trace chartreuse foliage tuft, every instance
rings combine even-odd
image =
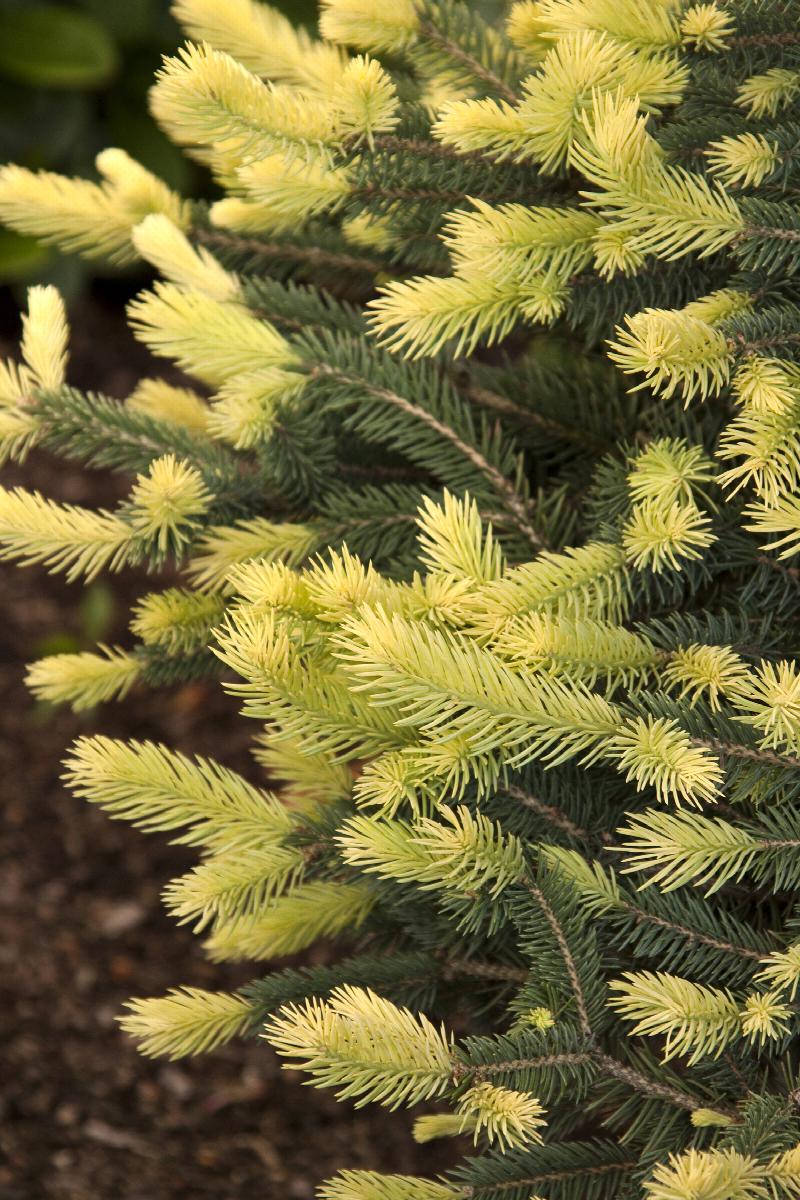
[[[264,1037],[290,1068],[358,1105],[417,1106],[416,1139],[453,1138],[453,1168],[437,1181],[344,1168],[320,1189],[321,1200],[784,1200],[800,1196],[800,1121],[796,1056],[800,978],[800,680],[797,615],[800,598],[800,166],[800,40],[784,0],[519,0],[498,20],[459,0],[323,0],[317,39],[257,0],[176,0],[189,42],[165,61],[152,89],[152,112],[172,138],[211,170],[221,194],[209,207],[184,200],[119,150],[102,152],[97,183],[7,166],[0,171],[0,220],[71,251],[149,264],[160,276],[128,306],[133,335],[165,362],[120,402],[69,386],[67,314],[54,288],[31,290],[18,359],[0,364],[0,454],[18,461],[35,448],[128,476],[114,508],[82,507],[16,488],[0,489],[1,555],[86,580],[131,566],[163,574],[137,601],[122,645],[40,659],[28,672],[35,696],[85,709],[137,689],[215,676],[241,702],[268,785],[157,744],[82,737],[67,758],[67,784],[110,815],[194,847],[199,861],[163,891],[169,913],[202,933],[211,960],[257,962],[256,977],[233,994],[187,986],[131,1002],[122,1023],[147,1054],[176,1056],[211,1049],[242,1033]],[[341,948],[317,966],[268,967],[323,938]]]

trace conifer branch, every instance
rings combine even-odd
[[[420,33],[430,42],[445,53],[447,57],[464,66],[468,72],[510,103],[515,104],[518,98],[512,89],[508,87],[504,81],[457,42],[436,26],[428,15],[421,17],[419,24]]]
[[[470,1200],[477,1200],[486,1193],[500,1193],[511,1190],[533,1188],[552,1183],[556,1184],[575,1179],[586,1177],[593,1179],[609,1174],[620,1174],[634,1169],[637,1164],[633,1159],[623,1160],[589,1166],[581,1166],[570,1169],[544,1171],[513,1178],[481,1186],[467,1186],[462,1194]]]
[[[593,840],[593,835],[586,829],[578,825],[569,818],[560,810],[554,806],[547,804],[532,794],[515,785],[509,785],[505,790],[510,797],[541,815],[553,825],[577,840],[587,842]],[[614,841],[610,834],[603,833],[599,835],[604,842]]]
[[[376,150],[389,153],[402,152],[438,159],[456,159],[464,157],[460,155],[450,147],[436,141],[405,137],[395,134],[384,134],[377,134],[373,141],[373,145]],[[476,153],[470,156],[477,161],[485,161],[482,155]]]
[[[184,385],[147,378],[121,403],[70,388],[66,310],[54,288],[31,288],[17,361],[0,362],[0,460],[21,460],[32,447],[138,476],[112,513],[0,488],[0,539],[5,557],[82,575],[169,560],[174,579],[137,601],[130,625],[137,644],[47,656],[28,668],[33,696],[83,710],[146,686],[220,676],[257,724],[254,756],[276,788],[266,792],[212,759],[193,759],[155,744],[82,737],[67,762],[69,784],[112,817],[194,847],[199,860],[163,891],[171,915],[204,931],[211,961],[261,960],[356,935],[362,952],[317,966],[271,970],[233,994],[185,988],[132,1002],[122,1024],[149,1055],[194,1054],[262,1030],[291,1066],[362,1105],[442,1100],[448,1109],[415,1125],[418,1140],[469,1133],[486,1147],[444,1180],[346,1170],[321,1186],[323,1200],[493,1200],[646,1193],[650,1200],[744,1200],[800,1193],[800,1163],[791,1076],[800,961],[793,897],[800,883],[800,674],[796,639],[800,536],[800,362],[796,34],[787,0],[671,4],[656,0],[518,0],[503,17],[454,0],[323,0],[316,38],[260,0],[174,0],[191,42],[164,65],[153,93],[153,113],[225,193],[210,206],[185,201],[119,149],[99,155],[97,183],[9,165],[0,169],[0,218],[12,228],[88,257],[150,264],[160,276],[127,313],[137,339],[193,377]],[[463,1044],[422,1014],[456,1015]],[[588,1140],[596,1118],[609,1136]]]
[[[637,922],[648,924],[671,930],[691,942],[707,946],[738,957],[760,962],[763,956],[759,951],[711,936],[700,931],[649,912],[623,899],[619,905],[636,917]]]
[[[800,43],[800,33],[786,31],[778,34],[762,33],[743,35],[732,38],[728,44],[733,48],[749,49],[759,47],[782,46],[790,46]]]
[[[588,1040],[592,1041],[594,1037],[579,973],[565,934],[552,907],[541,889],[533,881],[528,881],[527,888],[538,904],[552,933],[563,961],[570,983],[576,1006],[580,1028]]]
[[[577,967],[564,931],[552,907],[539,887],[530,880],[525,886],[539,905],[552,932],[565,966],[575,1001],[580,1028],[589,1042],[589,1055],[604,1070],[639,1093],[663,1100],[691,1111],[703,1107],[703,1103],[695,1098],[672,1087],[649,1079],[633,1068],[600,1050],[595,1044],[595,1035],[589,1018],[587,1006]]]
[[[249,238],[217,228],[196,227],[192,231],[191,237],[200,244],[215,248],[227,248],[238,253],[248,254],[258,258],[293,261],[312,268],[368,274],[374,276],[390,268],[386,262],[373,258],[334,252],[321,247],[285,241],[267,241],[256,238]]]
[[[556,1068],[560,1066],[578,1066],[587,1064],[596,1060],[596,1055],[590,1051],[569,1053],[557,1053],[528,1058],[510,1059],[476,1066],[462,1062],[455,1062],[453,1066],[453,1076],[458,1081],[469,1079],[478,1081],[489,1078],[494,1075],[533,1070]]]
[[[480,407],[498,413],[512,416],[514,420],[533,429],[544,431],[564,440],[574,441],[584,446],[590,445],[594,448],[601,450],[606,447],[585,429],[576,429],[562,423],[533,409],[521,407],[505,396],[475,385],[469,385],[462,391],[466,397]]]
[[[756,562],[780,573],[793,580],[800,580],[800,568],[787,566],[765,555],[757,555]]]
[[[485,962],[476,960],[453,958],[448,957],[443,963],[441,970],[442,978],[447,979],[460,976],[469,976],[479,979],[495,979],[518,983],[524,982],[528,976],[528,972],[523,969],[496,963]]]
[[[365,378],[348,374],[324,363],[318,363],[311,370],[312,377],[323,376],[345,385],[355,388],[387,403],[428,426],[454,447],[487,479],[500,498],[504,501],[517,527],[534,546],[541,548],[544,544],[542,538],[530,523],[527,506],[508,479],[493,466],[477,448],[464,442],[454,430],[429,412],[405,397],[389,389],[374,384]]]
[[[705,747],[724,757],[746,759],[788,769],[800,769],[800,756],[780,753],[761,747],[755,747],[729,742],[716,738],[691,738],[692,744]]]
[[[628,1065],[600,1051],[592,1052],[593,1059],[603,1071],[604,1070],[639,1094],[659,1099],[688,1111],[695,1111],[705,1107],[704,1102],[672,1087],[650,1079]],[[721,1109],[727,1113],[735,1113],[735,1110]]]

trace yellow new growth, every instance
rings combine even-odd
[[[35,441],[39,426],[38,420],[29,407],[35,383],[27,367],[10,360],[0,360],[0,465],[9,458],[22,461]]]
[[[522,877],[525,867],[522,844],[513,834],[503,835],[499,826],[480,813],[473,815],[465,806],[454,809],[442,809],[436,820],[420,818],[412,825],[398,821],[381,821],[367,816],[356,816],[344,824],[336,838],[344,862],[380,876],[414,883],[424,890],[440,890],[468,896],[483,889],[493,898]]]
[[[765,1188],[767,1169],[754,1158],[746,1156],[731,1148],[705,1151],[691,1149],[680,1155],[670,1155],[668,1163],[658,1164],[651,1178],[644,1183],[647,1200],[687,1200],[699,1196],[706,1200],[761,1200],[771,1194]]]
[[[738,653],[728,646],[693,644],[674,651],[665,666],[662,679],[666,685],[679,688],[679,699],[686,699],[692,707],[703,698],[715,712],[720,710],[722,698],[729,698],[740,692],[748,677],[747,668]]]
[[[320,18],[320,32],[327,41],[353,46],[364,51],[396,53],[405,50],[415,39],[419,20],[412,0],[397,0],[389,6],[381,0],[322,0]]]
[[[173,989],[163,997],[130,1000],[124,1006],[131,1011],[118,1019],[122,1029],[136,1039],[140,1052],[151,1057],[167,1057],[171,1059],[207,1052],[226,1043],[244,1031],[252,1020],[251,1006],[241,995],[186,987]]]
[[[391,132],[399,122],[399,104],[396,87],[391,77],[376,60],[360,54],[349,62],[333,92],[332,100],[336,115],[337,127],[343,136],[355,135],[357,139],[363,136],[371,145],[374,134]]]
[[[205,248],[192,246],[185,234],[165,214],[150,214],[132,231],[132,241],[140,256],[155,267],[165,278],[182,287],[196,290],[217,301],[236,300],[240,293],[240,284],[237,277],[224,269]]]
[[[64,304],[57,290],[51,286],[39,286],[28,289],[28,313],[23,316],[21,349],[22,357],[31,374],[35,386],[44,390],[56,390],[63,386],[66,376],[68,329]]]
[[[201,147],[217,147],[234,162],[245,162],[279,150],[288,150],[315,158],[321,146],[334,140],[334,123],[329,105],[319,99],[282,84],[264,83],[233,58],[210,47],[187,44],[177,56],[166,59],[151,93],[151,111],[171,138],[180,144]]]
[[[164,591],[150,593],[137,602],[133,609],[133,618],[130,625],[131,630],[144,644],[162,647],[170,654],[188,653],[204,648],[209,640],[212,628],[223,615],[224,603],[221,597],[215,594],[198,593],[178,588],[169,588]]]
[[[216,394],[209,412],[208,428],[212,436],[229,442],[237,449],[249,449],[269,440],[280,406],[300,395],[309,380],[307,376],[277,367],[265,367],[259,370],[236,375],[223,384]]]
[[[204,516],[214,499],[196,469],[169,454],[153,460],[147,473],[139,475],[131,493],[129,513],[131,524],[136,533],[147,540],[161,555],[170,550],[179,553],[192,538],[199,525],[199,519]]]
[[[756,979],[771,988],[783,989],[787,994],[789,1000],[794,1002],[800,982],[800,942],[794,942],[784,951],[774,951],[762,960],[762,969],[758,972]]]
[[[706,1056],[719,1057],[730,1042],[742,1035],[742,1023],[737,1005],[730,993],[717,988],[702,985],[662,972],[628,972],[609,986],[616,994],[609,1003],[624,1019],[636,1022],[631,1034],[664,1037],[663,1062],[679,1055],[686,1055],[689,1066]]]
[[[25,565],[42,562],[53,572],[64,571],[70,581],[82,576],[91,581],[102,569],[120,570],[130,557],[134,535],[131,525],[121,517],[103,510],[94,511],[74,505],[57,503],[46,499],[38,493],[19,488],[8,490],[0,487],[0,557],[18,561]]]
[[[307,1000],[302,1006],[287,1005],[267,1024],[264,1036],[287,1062],[285,1068],[308,1071],[316,1087],[337,1087],[337,1099],[353,1098],[357,1108],[374,1101],[391,1108],[412,1105],[442,1094],[450,1084],[453,1068],[452,1039],[441,1026],[438,1030],[424,1015],[416,1015],[367,989],[345,986],[334,988],[327,1001]]]
[[[40,431],[40,422],[33,410],[37,390],[56,391],[65,385],[68,341],[68,327],[63,302],[57,290],[52,285],[28,288],[28,312],[22,316],[22,336],[20,348],[23,363],[19,364],[12,360],[0,361],[0,464],[7,458],[23,459],[34,444]]]
[[[357,930],[367,917],[374,902],[372,895],[361,884],[313,881],[297,885],[284,895],[277,896],[257,912],[249,916],[236,916],[218,923],[204,945],[211,961],[257,961],[299,952],[322,938],[332,938],[348,930]]]
[[[690,445],[682,439],[672,438],[653,439],[644,451],[631,460],[631,468],[627,477],[628,488],[634,501],[660,500],[667,506],[678,501],[692,502],[697,485],[708,483],[714,478],[715,472],[713,464],[699,445]]]
[[[753,117],[775,117],[780,109],[788,107],[800,93],[800,71],[795,71],[780,67],[774,67],[762,74],[752,76],[740,85],[737,94],[737,103],[748,110],[749,115]]]
[[[0,168],[0,219],[13,228],[71,252],[78,252],[90,257],[107,257],[122,264],[136,257],[131,238],[132,229],[149,213],[163,213],[181,228],[189,223],[189,206],[160,180],[121,150],[111,148],[98,155],[96,165],[104,180],[101,184],[44,171],[36,172],[10,164]]]
[[[586,203],[606,221],[614,221],[616,228],[627,235],[632,250],[670,260],[694,253],[701,259],[725,247],[744,229],[744,219],[735,201],[718,184],[709,184],[704,177],[664,163],[663,153],[646,130],[646,117],[639,114],[637,98],[628,99],[621,92],[598,94],[583,119],[583,132],[572,146],[571,161],[593,188],[583,193]]]
[[[791,495],[780,499],[776,504],[753,503],[744,510],[744,516],[751,522],[745,525],[746,529],[761,536],[766,536],[772,539],[760,544],[764,551],[777,551],[780,559],[792,557],[800,550],[800,497]]]
[[[288,344],[267,322],[256,319],[236,303],[222,302],[196,291],[187,291],[171,283],[157,283],[153,291],[143,293],[129,305],[128,314],[134,334],[156,354],[175,360],[178,365],[204,382],[217,386],[235,375],[270,366],[289,366],[295,361],[295,356]]]
[[[477,1123],[477,1118],[466,1114],[462,1116],[457,1113],[436,1113],[418,1117],[414,1122],[412,1129],[412,1136],[417,1143],[422,1144],[444,1137],[454,1137],[464,1134],[472,1134],[476,1131]]]
[[[494,156],[515,161],[536,161],[544,171],[553,172],[564,164],[583,129],[584,114],[590,110],[595,99],[605,93],[632,98],[632,104],[653,112],[679,100],[686,80],[686,71],[670,55],[642,55],[600,33],[585,29],[563,37],[545,55],[537,72],[523,82],[523,97],[517,106],[489,99],[456,101],[443,106],[433,133],[446,144],[454,145],[462,152],[484,150]]]
[[[345,1171],[322,1184],[318,1193],[320,1200],[461,1200],[464,1194],[462,1189],[432,1180],[402,1175],[383,1175],[370,1171]],[[529,1200],[538,1200],[532,1196]]]
[[[748,677],[735,699],[740,720],[752,726],[759,732],[761,744],[767,748],[778,748],[795,754],[800,753],[800,673],[796,664],[787,660],[775,662],[762,662],[756,672]]]
[[[458,1102],[458,1110],[466,1120],[468,1128],[474,1121],[474,1137],[476,1141],[481,1132],[485,1132],[490,1143],[496,1143],[501,1150],[526,1146],[541,1141],[540,1128],[547,1125],[543,1118],[545,1110],[538,1099],[526,1093],[515,1091],[484,1082],[475,1085],[461,1096]]]
[[[745,133],[735,137],[731,136],[709,144],[706,153],[711,169],[726,185],[748,188],[756,186],[771,174],[779,162],[776,144],[768,140],[763,134]]]
[[[197,393],[187,388],[177,386],[159,378],[142,379],[126,400],[127,407],[161,421],[166,421],[184,428],[195,433],[202,433],[207,429],[209,420],[209,408]]]
[[[446,490],[442,503],[437,505],[429,496],[423,499],[418,518],[420,557],[430,572],[440,572],[480,584],[485,584],[501,578],[504,570],[503,550],[495,537],[491,525],[484,527],[477,504],[467,494],[460,500]]]
[[[172,13],[192,38],[199,42],[208,42],[216,49],[230,55],[255,74],[267,79],[294,85],[312,91],[325,98],[338,80],[345,65],[346,58],[338,48],[311,38],[302,25],[295,26],[281,11],[257,0],[227,0],[222,8],[217,0],[175,0]]]
[[[705,399],[721,390],[729,380],[733,357],[724,335],[706,320],[690,311],[648,309],[625,318],[625,328],[616,328],[617,341],[611,342],[609,356],[625,373],[643,373],[645,380],[639,387],[648,385],[667,399],[680,390],[687,404],[696,396]]]
[[[25,680],[26,684],[37,699],[53,703],[69,703],[74,711],[82,711],[112,699],[122,700],[141,674],[142,664],[138,658],[119,648],[101,646],[98,653],[55,654],[40,659],[29,666]]]
[[[267,154],[237,170],[237,178],[249,206],[250,218],[260,230],[277,230],[290,229],[323,213],[335,211],[347,197],[351,191],[346,169],[333,167],[323,158],[307,161],[278,154]],[[212,221],[223,226],[229,223],[233,214],[235,225],[238,209],[231,209],[234,199],[218,201],[212,209]]]
[[[78,739],[65,763],[68,783],[79,796],[102,807],[113,818],[127,820],[146,832],[185,830],[174,840],[181,844],[204,847],[216,853],[236,849],[255,849],[278,841],[292,829],[292,816],[274,795],[253,786],[242,777],[210,759],[193,759],[151,742],[125,742],[100,736]]]
[[[623,530],[623,544],[630,562],[639,569],[648,567],[657,573],[667,566],[680,570],[680,559],[701,559],[701,553],[716,540],[709,528],[711,521],[693,502],[683,503],[676,501],[666,507],[657,497],[635,505]]]
[[[621,838],[620,851],[626,855],[626,865],[622,873],[644,873],[643,887],[656,885],[664,893],[693,882],[697,886],[705,886],[709,896],[730,880],[737,881],[757,858],[762,845],[744,830],[720,818],[711,818],[698,813],[683,812],[673,813],[648,810],[640,814],[630,816],[628,825],[619,830]]]
[[[214,590],[224,587],[232,568],[237,564],[259,558],[290,563],[299,563],[313,554],[320,542],[320,533],[311,525],[272,522],[264,518],[255,518],[231,526],[210,526],[198,542],[195,555],[190,565],[190,575],[197,588]]]

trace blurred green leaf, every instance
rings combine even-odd
[[[79,609],[82,636],[90,643],[101,641],[107,636],[113,620],[115,604],[113,593],[106,583],[101,581],[93,583],[84,594]]]
[[[89,96],[79,93],[52,92],[25,86],[0,77],[0,161],[8,159],[33,168],[52,168],[61,166],[65,158],[79,152],[91,161],[93,147],[87,147],[87,138],[94,120]],[[81,173],[81,166],[76,161],[75,172]],[[2,36],[2,14],[0,14],[0,40]]]
[[[4,283],[24,281],[30,278],[42,269],[50,256],[50,251],[32,238],[22,236],[10,230],[0,228],[0,282]]]
[[[80,0],[81,7],[90,12],[95,19],[106,28],[116,41],[123,44],[131,44],[139,42],[155,42],[165,35],[173,44],[177,38],[177,31],[168,13],[168,7],[164,0],[97,0]]]
[[[61,294],[67,306],[74,302],[83,292],[91,275],[91,265],[77,256],[53,252],[36,274],[36,282],[55,286]],[[26,297],[24,289],[18,288],[17,302],[20,308],[26,308]]]
[[[78,653],[82,648],[79,639],[71,632],[65,630],[56,631],[41,639],[35,644],[33,657],[38,658],[61,653]]]
[[[286,15],[294,24],[304,24],[316,32],[319,9],[318,0],[278,0],[273,6]]]
[[[89,15],[57,5],[3,10],[0,28],[0,72],[13,79],[45,87],[91,89],[107,82],[116,70],[118,59],[116,47],[107,30]]]

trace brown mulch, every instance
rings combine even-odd
[[[443,1166],[442,1148],[415,1146],[410,1136],[411,1116],[338,1104],[331,1094],[304,1087],[299,1074],[282,1072],[275,1056],[263,1041],[239,1042],[202,1058],[172,1063],[141,1058],[114,1020],[130,995],[156,995],[179,983],[212,988],[235,988],[254,971],[207,964],[195,935],[167,918],[159,898],[164,883],[192,863],[192,854],[110,819],[67,793],[58,778],[65,749],[76,735],[97,730],[115,736],[154,737],[182,750],[209,754],[257,778],[246,748],[251,730],[216,684],[206,684],[135,696],[122,706],[109,705],[83,717],[35,705],[21,682],[25,663],[53,644],[54,635],[82,646],[87,622],[81,587],[69,588],[40,569],[0,570],[0,789],[3,813],[0,847],[0,1199],[10,1200],[188,1200],[211,1195],[217,1200],[310,1200],[319,1181],[342,1167],[433,1174]],[[142,373],[155,371],[124,331],[120,313],[97,301],[84,304],[74,326],[92,333],[78,343],[71,381],[123,396]],[[24,467],[3,470],[3,484],[21,483],[75,503],[113,503],[121,484],[35,454]],[[127,576],[109,581],[108,641],[123,635],[130,599],[145,587]],[[15,331],[5,311],[6,348]]]

